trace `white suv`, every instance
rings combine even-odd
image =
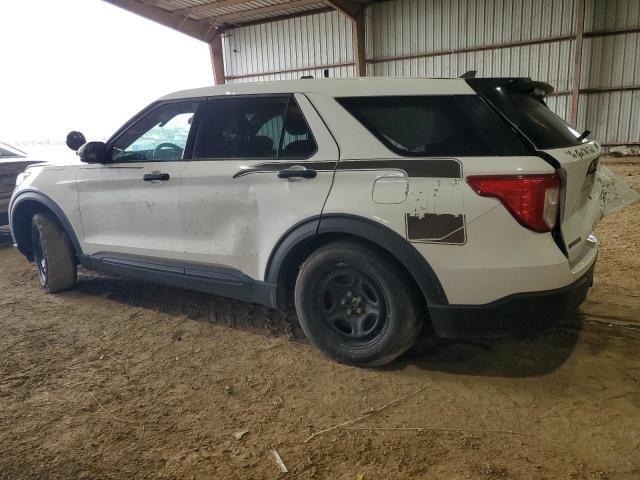
[[[597,249],[592,232],[603,211],[595,178],[602,147],[574,130],[547,108],[543,100],[552,87],[526,79],[379,79],[305,80],[210,87],[171,94],[150,105],[118,130],[108,142],[86,142],[77,152],[83,163],[32,167],[20,178],[10,205],[11,227],[17,249],[37,264],[40,282],[49,293],[71,288],[76,281],[76,266],[221,295],[285,310],[294,304],[303,329],[318,349],[341,362],[366,366],[383,365],[410,348],[423,324],[438,337],[485,336],[538,331],[578,308],[591,284]],[[75,150],[85,141],[81,134],[71,134],[67,143]]]

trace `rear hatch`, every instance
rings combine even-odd
[[[563,184],[561,197],[560,226],[563,241],[568,253],[569,260],[573,262],[581,257],[587,239],[602,216],[603,212],[603,198],[601,197],[602,185],[597,175],[597,168],[601,149],[597,142],[590,142],[582,146],[549,150],[544,151],[558,161],[561,167],[559,171]]]
[[[602,216],[603,206],[601,195],[602,185],[598,180],[597,171],[599,158],[602,152],[599,144],[571,127],[547,107],[544,98],[554,90],[550,85],[525,79],[468,79],[469,84],[495,109],[503,116],[535,152],[555,168],[562,181],[559,217],[559,240],[564,247],[571,263],[580,258],[586,246],[587,239]]]

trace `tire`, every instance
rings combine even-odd
[[[41,285],[47,293],[56,293],[73,288],[77,279],[77,271],[74,251],[68,236],[51,215],[44,213],[37,213],[32,220],[32,236],[34,261],[37,268],[38,278]]]
[[[412,346],[421,327],[420,309],[413,284],[399,267],[368,246],[352,241],[336,241],[319,248],[304,263],[300,269],[295,288],[295,305],[302,328],[311,342],[326,355],[342,363],[365,367],[376,367],[390,362]]]

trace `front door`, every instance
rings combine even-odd
[[[204,108],[192,159],[184,172],[181,200],[181,218],[186,260],[193,262],[232,267],[257,280],[263,280],[266,263],[275,245],[286,231],[300,221],[319,215],[329,192],[338,156],[338,147],[323,122],[304,95],[284,95],[217,97],[209,100]]]
[[[79,200],[83,230],[82,246],[84,253],[90,255],[107,252],[173,259],[181,259],[183,250],[179,206],[182,175],[185,168],[192,122],[199,102],[192,101],[163,103],[149,110],[109,143],[113,148],[112,161],[106,164],[92,164],[83,166],[79,171],[78,182]]]

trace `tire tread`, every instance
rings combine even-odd
[[[59,226],[52,216],[46,213],[36,213],[33,218],[33,226],[38,229],[42,245],[42,251],[47,263],[47,277],[45,285],[43,287],[47,293],[55,293],[70,289],[75,286],[77,279],[77,270],[74,251],[68,236]]]
[[[365,244],[350,240],[337,240],[324,245],[310,255],[300,268],[295,289],[295,303],[301,325],[310,341],[321,351],[339,362],[364,367],[377,367],[390,362],[411,348],[421,328],[420,312],[412,282],[407,279],[405,274],[396,264]],[[305,301],[314,280],[314,270],[321,264],[334,261],[342,256],[360,265],[373,265],[381,274],[390,290],[386,293],[393,296],[393,302],[398,310],[394,313],[403,320],[400,329],[397,324],[392,335],[385,339],[384,347],[372,352],[370,356],[363,355],[356,357],[350,355],[347,349],[332,345],[325,345],[327,338],[314,338],[313,330],[317,331],[312,324],[318,320],[304,310]]]

